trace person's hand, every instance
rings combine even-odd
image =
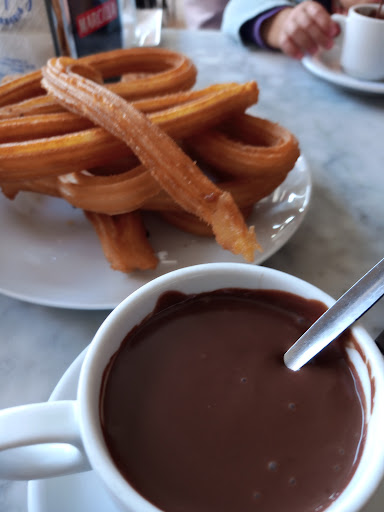
[[[261,35],[266,43],[272,47],[279,49],[288,55],[294,58],[300,59],[306,54],[315,54],[320,48],[329,49],[333,46],[333,40],[339,33],[340,29],[338,25],[331,17],[324,7],[317,2],[311,0],[307,0],[294,7],[286,7],[264,22],[261,29]]]

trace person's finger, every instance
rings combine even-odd
[[[310,23],[308,29],[316,31],[316,35],[313,35],[313,38],[320,41],[320,38],[324,42],[324,38],[333,38],[339,33],[340,29],[338,24],[333,20],[329,14],[321,5],[316,2],[305,3],[304,9],[305,7],[306,17],[307,15],[306,23]]]
[[[328,49],[333,46],[333,38],[339,33],[339,27],[330,16],[323,6],[316,2],[307,0],[292,9],[284,21],[283,29],[280,35],[280,42],[279,46],[283,52],[292,57],[297,58],[301,58],[307,53],[314,54],[322,47]]]
[[[288,37],[284,37],[281,41],[280,46],[282,52],[291,57],[296,59],[300,59],[304,57],[304,53],[300,47],[296,45],[296,44],[293,40]]]
[[[288,38],[304,53],[313,53],[317,51],[318,46],[316,42],[313,38],[311,34],[311,29],[312,23],[307,21],[307,17],[303,11],[296,19],[289,22],[286,27],[285,33],[287,38]]]
[[[302,27],[302,31],[308,35],[312,41],[312,45],[307,48],[316,51],[319,46],[328,49],[332,47],[333,43],[333,37],[332,37],[320,27],[318,25],[314,19],[312,22],[305,25],[305,27]]]

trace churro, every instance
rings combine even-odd
[[[254,204],[274,191],[284,180],[300,155],[297,139],[284,127],[244,112],[258,101],[257,82],[213,84],[203,89],[191,90],[196,78],[196,69],[192,61],[179,53],[159,48],[137,48],[102,53],[77,59],[63,58],[51,59],[43,69],[0,84],[0,186],[4,195],[12,200],[20,191],[30,191],[61,198],[83,211],[98,236],[106,258],[113,269],[124,272],[155,268],[158,262],[141,217],[141,211],[152,211],[177,228],[201,236],[214,236],[222,247],[253,262],[255,251],[261,249],[256,240],[253,227],[248,227],[245,220],[252,211]]]
[[[166,133],[153,123],[142,113],[119,96],[71,70],[73,63],[72,59],[66,58],[50,59],[43,71],[43,85],[56,99],[61,104],[73,112],[88,118],[125,143],[135,154],[176,203],[180,204],[187,212],[192,213],[211,226],[217,241],[222,247],[242,256],[248,261],[253,261],[255,252],[258,247],[253,228],[248,228],[241,213],[230,194],[219,189],[202,173],[194,163]]]

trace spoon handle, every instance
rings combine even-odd
[[[329,308],[296,342],[284,355],[284,361],[286,366],[294,371],[298,370],[360,317],[384,295],[384,257],[367,273],[358,281]]]

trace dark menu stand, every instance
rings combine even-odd
[[[61,0],[64,30],[71,56],[76,57],[112,50],[122,47],[122,24],[121,24],[118,0]]]
[[[167,1],[165,0],[158,0],[160,1],[154,0],[136,0],[136,6],[138,9],[142,9],[159,8],[167,9]]]

